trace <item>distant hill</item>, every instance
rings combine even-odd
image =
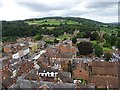
[[[120,23],[116,22],[112,22],[114,23],[107,23],[107,24],[116,26],[120,25]]]
[[[60,35],[64,33],[65,32],[71,34],[76,30],[80,30],[82,32],[91,31],[89,32],[100,30],[101,26],[107,25],[107,24],[100,22],[88,19],[75,17],[47,17],[43,18],[35,18],[23,20],[11,21],[2,21],[2,35],[3,37],[14,36],[24,37],[29,36],[34,36],[38,33],[49,35],[59,36]]]
[[[67,24],[82,24],[82,25],[90,24],[90,25],[103,25],[104,23],[101,22],[95,21],[94,20],[86,19],[85,18],[77,18],[77,17],[45,17],[45,18],[33,18],[33,19],[27,19],[25,21],[28,22],[29,24],[35,24],[36,23],[37,24],[43,25],[43,24],[51,24],[50,20],[54,20],[52,24],[54,25],[55,24],[55,25],[64,24],[66,22]],[[49,21],[45,23],[44,21]],[[55,23],[55,22],[57,22]],[[58,23],[56,24],[56,23]]]

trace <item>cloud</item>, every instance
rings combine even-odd
[[[46,12],[54,10],[61,10],[66,8],[70,8],[66,6],[65,7],[59,6],[53,6],[52,4],[52,6],[40,3],[30,2],[26,3],[22,2],[20,3],[19,4],[26,7],[27,7],[33,11],[42,12]]]
[[[21,19],[36,18],[46,17],[57,16],[64,16],[81,17],[96,20],[103,22],[114,22],[118,21],[113,17],[117,17],[118,13],[117,15],[118,8],[117,5],[118,0],[114,0],[114,3],[113,0],[104,0],[104,2],[100,0],[92,0],[94,1],[88,0],[4,0],[4,7],[2,8],[0,8],[0,12],[3,12],[0,15],[0,19],[3,20],[17,20]],[[111,1],[113,2],[110,2]]]
[[[30,2],[28,1],[24,2],[26,1],[20,1],[16,3],[19,4],[19,5],[27,8],[32,11],[37,12],[42,12],[46,14],[53,15],[51,14],[56,15],[62,15],[71,16],[75,16],[82,15],[88,13],[95,13],[95,12],[100,15],[109,15],[107,14],[111,15],[115,15],[115,13],[113,13],[106,9],[113,7],[111,6],[113,6],[117,4],[117,2],[84,2],[76,0],[73,2],[72,0],[72,2],[67,0],[65,1],[61,0],[51,0],[51,2],[50,2],[47,0],[42,1],[40,0],[39,2],[36,0],[36,3],[34,0],[34,2],[31,0]],[[101,11],[101,10],[104,11],[104,14]],[[52,1],[53,1],[55,2],[53,3]],[[114,10],[114,7],[113,8]]]
[[[92,3],[88,2],[90,3],[86,5],[86,8],[92,8],[99,9],[103,9],[111,7],[117,4],[117,2],[90,2]]]
[[[64,9],[70,9],[72,5],[73,8],[76,4],[77,4],[78,0],[73,1],[75,2],[66,0],[65,1],[61,0],[50,0],[50,2],[47,0],[42,0],[36,1],[36,2],[31,0],[30,2],[26,1],[27,2],[23,1],[15,2],[21,6],[26,7],[32,10],[33,11],[41,12],[39,11],[46,12],[56,10],[64,10],[62,9],[66,10]]]
[[[97,2],[97,5],[96,3],[95,5],[96,2],[92,3],[88,3],[87,6],[91,6],[86,8],[92,9],[94,10],[90,13],[95,14],[99,16],[103,17],[107,16],[105,17],[110,16],[117,16],[118,14],[118,4],[115,2]],[[98,6],[98,4],[99,4],[99,5]]]
[[[99,15],[104,16],[118,16],[118,5],[116,5],[118,4],[114,5],[108,8],[103,9],[100,14],[100,12],[99,11]]]
[[[3,3],[4,3],[3,7],[0,8],[0,12],[1,12],[0,16],[0,20],[21,20],[29,18],[37,17],[38,13],[37,12],[33,12],[27,9],[28,8],[21,7],[16,4],[11,0],[4,0]]]
[[[0,7],[4,6],[3,5],[3,1],[1,0],[0,1]]]

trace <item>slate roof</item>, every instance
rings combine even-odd
[[[49,72],[58,72],[58,70],[56,69],[52,69],[51,67],[43,68],[42,67],[38,70],[38,72],[42,72],[46,73]]]
[[[40,81],[40,77],[36,74],[36,70],[34,69],[29,73],[28,73],[26,77],[24,78],[28,80],[29,80],[30,77],[31,79],[32,80],[38,80],[39,79]]]
[[[10,63],[6,60],[3,60],[2,63],[2,67],[6,66]]]
[[[22,73],[26,73],[33,68],[34,64],[33,62],[25,62],[27,63],[23,64],[22,65],[20,68],[19,73],[18,71],[18,76],[22,74]]]
[[[68,83],[73,82],[71,78],[71,73],[69,72],[61,72],[60,74],[60,78],[62,81],[67,83],[68,81]]]
[[[76,84],[68,83],[56,83],[52,82],[40,81],[40,82],[25,80],[21,80],[16,83],[20,85],[17,87],[21,86],[19,87],[23,89],[21,90],[25,90],[27,88],[39,88],[39,87],[44,85],[45,84],[54,90],[58,89],[56,90],[58,90],[59,87],[59,90],[62,90],[68,88],[74,90],[75,90]],[[14,86],[15,86],[15,85],[14,84]],[[17,86],[17,85],[16,84],[16,86]]]
[[[8,76],[12,76],[14,74],[8,69],[6,70],[2,70],[2,76],[5,76],[3,75]]]
[[[62,61],[55,60],[53,63],[52,61],[50,65],[53,66],[56,64],[61,65],[62,63]]]
[[[10,87],[13,83],[13,79],[10,77],[6,77],[3,81],[2,79],[2,84],[6,87]]]

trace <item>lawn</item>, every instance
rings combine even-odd
[[[67,24],[78,24],[78,22],[71,21],[67,21]]]
[[[62,35],[57,38],[57,39],[61,40],[61,41],[65,39],[65,38],[70,39],[70,36],[66,35]]]
[[[55,28],[56,27],[47,27],[47,29],[51,30]]]
[[[110,33],[115,33],[116,34],[117,33],[117,29],[115,28],[101,28],[101,30],[107,33],[112,34]]]
[[[97,41],[93,40],[95,41],[91,41],[91,42],[93,45],[97,44]]]
[[[49,43],[54,43],[54,40],[45,40],[45,42],[51,44]]]
[[[110,51],[113,50],[109,47],[103,47],[103,51]],[[91,42],[93,45],[97,44],[97,41],[93,40],[95,41],[91,41]]]
[[[65,22],[68,24],[78,24],[78,22],[72,21],[70,20],[64,21],[53,19],[44,19],[46,20],[42,20],[30,21],[26,21],[26,23],[30,24],[28,25],[36,24],[41,25],[45,24],[54,25],[59,25],[62,24],[60,23],[65,24]]]
[[[103,51],[111,51],[112,49],[108,47],[103,47]]]
[[[56,25],[60,25],[60,21],[58,20],[50,19],[46,19],[46,22],[42,23],[45,24]]]
[[[56,25],[60,25],[60,21],[55,20],[51,20],[47,19],[45,20],[41,20],[31,21],[25,22],[28,23],[29,25],[36,24],[41,25],[45,24]]]

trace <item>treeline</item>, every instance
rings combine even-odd
[[[19,37],[13,36],[9,36],[7,37],[2,37],[2,42],[16,42],[16,39]]]
[[[12,36],[17,36],[21,37],[28,36],[34,36],[37,32],[38,34],[39,26],[33,25],[29,25],[25,23],[23,22],[25,21],[12,21],[8,22],[4,21],[2,23],[2,35],[3,37]]]
[[[44,34],[45,35],[52,35],[56,37],[58,37],[58,36],[63,34],[65,32],[70,34],[74,34],[72,33],[76,30],[79,30],[80,32],[78,36],[81,37],[86,37],[90,36],[92,38],[90,39],[95,38],[94,35],[90,35],[90,33],[88,32],[100,31],[100,26],[104,25],[103,24],[103,23],[87,19],[82,18],[66,17],[49,17],[45,18],[31,19],[30,19],[18,21],[2,21],[2,37],[4,37],[3,41],[10,41],[8,40],[12,41],[12,40],[14,41],[16,37],[21,37],[36,36],[35,39],[37,36],[37,39],[39,35],[40,37],[38,38],[41,38],[41,36],[40,35]],[[27,23],[25,22],[27,21],[44,20],[46,19],[47,19],[65,20],[65,21],[69,20],[73,21],[78,22],[78,24],[74,24],[72,25],[65,23],[63,25],[62,21],[60,25],[43,24],[41,25],[34,24],[30,25]],[[55,27],[51,29],[50,29],[47,27]]]
[[[78,21],[84,23],[84,24],[81,25],[79,24],[74,25],[64,24],[61,23],[60,25],[48,25],[50,24],[46,25],[29,25],[26,23],[24,22],[26,21],[8,21],[10,22],[3,21],[2,24],[2,33],[3,37],[10,36],[17,36],[21,37],[28,36],[35,36],[36,33],[46,34],[51,35],[53,34],[54,36],[58,36],[64,33],[65,32],[72,34],[74,31],[75,30],[80,30],[81,32],[84,31],[95,31],[99,30],[99,27],[95,26],[97,27],[93,26],[96,24],[92,25],[91,24],[93,23],[86,23],[86,25],[84,22],[88,21],[84,19],[84,20],[82,19],[78,20],[78,18],[65,18],[66,20],[70,19],[68,20]],[[47,29],[47,27],[54,27],[54,29],[50,30]],[[33,20],[37,20],[35,19],[30,19]],[[57,18],[55,19],[59,19],[61,18]],[[43,28],[44,26],[44,30]]]

